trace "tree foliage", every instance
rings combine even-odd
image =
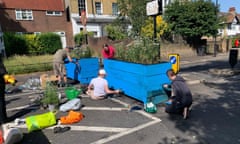
[[[188,42],[194,46],[199,45],[196,43],[200,42],[201,37],[204,36],[215,36],[219,27],[220,20],[221,19],[217,17],[217,13],[219,10],[219,8],[215,6],[215,4],[209,0],[208,1],[204,0],[200,0],[192,1],[181,2],[177,0],[173,3],[167,6],[165,13],[164,18],[169,25],[170,28],[174,33],[182,35],[187,41]]]
[[[146,18],[147,20],[146,9],[146,3],[150,1],[148,0],[117,0],[120,13],[119,17],[120,19],[124,18],[129,20],[129,21],[132,26],[132,34],[135,36],[140,36],[141,34],[141,29],[144,24],[145,26]]]
[[[108,37],[109,38],[112,40],[121,40],[127,37],[126,35],[127,34],[123,32],[121,27],[117,25],[111,24],[107,25],[105,28],[104,26],[106,33],[107,31]]]
[[[142,27],[141,32],[142,36],[150,38],[153,38],[154,32],[154,30],[153,17],[149,17],[146,21],[146,22],[145,26]],[[159,38],[163,35],[166,30],[167,32],[168,27],[167,23],[163,20],[162,16],[157,16],[156,19],[156,30],[157,38]]]

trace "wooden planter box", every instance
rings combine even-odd
[[[81,58],[83,59],[77,60],[78,64],[67,62],[65,64],[67,73],[67,77],[71,79],[79,81],[82,84],[86,84],[90,83],[91,79],[95,77],[97,77],[99,68],[99,62],[98,58]]]
[[[125,94],[131,97],[141,101],[144,103],[150,102],[150,101],[156,104],[166,101],[168,98],[162,88],[162,85],[166,83],[170,83],[170,81],[166,75],[166,71],[171,68],[171,63],[169,62],[164,62],[157,64],[152,64],[148,65],[132,63],[121,61],[110,59],[104,59],[104,69],[106,70],[107,74],[106,79],[108,80],[109,86],[110,88],[123,90]]]

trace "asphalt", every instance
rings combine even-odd
[[[110,144],[176,144],[235,144],[240,143],[239,126],[240,116],[239,118],[240,100],[239,95],[240,91],[238,86],[240,78],[239,71],[240,67],[239,63],[231,70],[228,60],[229,53],[221,53],[214,57],[210,55],[192,57],[180,56],[180,69],[179,74],[185,78],[191,89],[194,97],[193,109],[188,120],[183,120],[181,116],[169,115],[164,112],[164,104],[157,105],[158,110],[156,114],[146,113],[143,109],[143,103],[124,95],[117,97],[99,101],[94,101],[84,94],[80,95],[82,106],[81,111],[85,116],[83,120],[78,123],[70,125],[72,130],[58,134],[54,134],[53,131],[54,126],[39,131],[28,133],[25,125],[14,125],[14,118],[26,118],[26,117],[47,112],[48,111],[33,105],[33,100],[37,98],[42,90],[24,90],[23,92],[6,95],[7,109],[8,115],[12,120],[7,124],[20,128],[24,135],[23,140],[19,143],[30,144],[46,144],[50,143],[55,144],[101,144],[105,143]],[[18,84],[22,84],[30,78],[37,78],[44,73],[52,74],[52,72],[41,72],[22,75],[17,75]],[[65,112],[58,112],[56,116],[58,118],[68,114]],[[142,110],[130,110],[135,106],[139,107]],[[64,98],[64,89],[59,89],[63,96]],[[74,83],[74,86],[79,87],[79,83]]]

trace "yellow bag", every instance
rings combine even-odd
[[[54,113],[52,112],[48,112],[43,114],[32,116],[30,116],[26,118],[26,123],[28,130],[28,132],[32,132],[33,131],[42,129],[56,124],[56,118]]]

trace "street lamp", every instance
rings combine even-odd
[[[217,34],[216,32],[214,39],[214,57],[216,57],[217,53],[218,45],[216,44],[216,40]],[[216,21],[218,16],[217,12],[218,4],[218,0],[216,0],[215,7],[216,5],[215,9]]]

